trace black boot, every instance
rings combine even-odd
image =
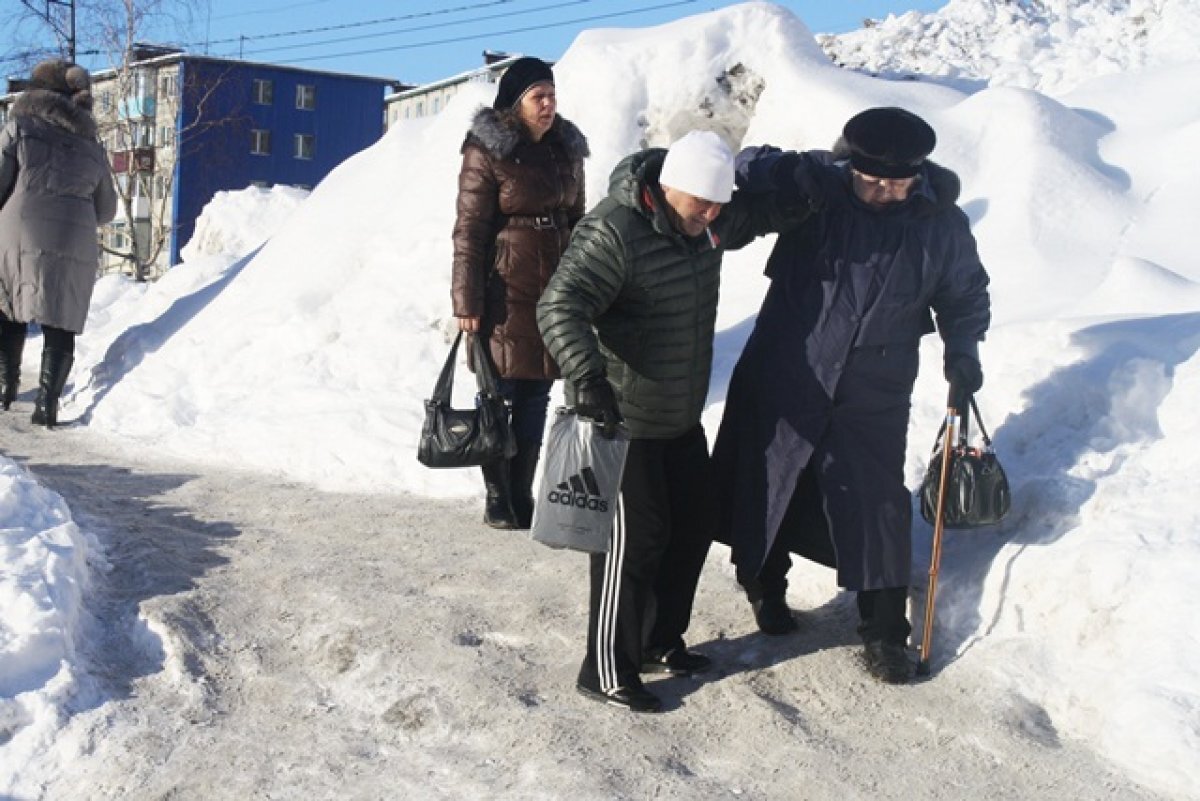
[[[506,458],[481,466],[486,489],[484,522],[491,527],[501,529],[512,529],[517,527],[517,519],[512,507],[510,463]]]
[[[44,348],[42,356],[39,389],[35,402],[35,408],[30,421],[36,425],[44,425],[49,429],[57,425],[58,403],[69,372],[73,362],[73,354],[68,352]]]
[[[799,627],[783,596],[768,596],[752,602],[756,623],[761,631],[770,636],[783,636],[797,631]]]
[[[0,405],[5,410],[10,409],[18,394],[22,356],[26,335],[26,328],[24,324],[14,323],[4,320],[0,325]]]
[[[911,632],[911,626],[906,616],[908,587],[899,587],[874,590],[862,590],[857,593],[857,602],[861,620],[858,631],[864,642],[863,658],[867,671],[880,681],[891,684],[903,684],[911,679],[913,666],[906,653],[905,645]]]
[[[533,483],[539,459],[541,443],[532,441],[519,441],[517,454],[510,460],[511,494],[512,506],[516,517],[518,529],[529,529],[531,526],[534,508]]]

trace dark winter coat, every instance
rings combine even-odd
[[[612,172],[608,196],[580,222],[559,267],[538,304],[538,323],[548,349],[572,384],[604,375],[613,386],[629,431],[634,438],[664,439],[678,437],[698,425],[709,385],[722,256],[726,249],[737,249],[761,234],[794,226],[810,212],[806,203],[783,207],[772,196],[735,194],[710,227],[711,236],[686,237],[672,226],[658,180],[666,150],[654,148],[625,158]],[[573,400],[573,386],[568,386],[567,401]]]
[[[884,211],[870,209],[854,196],[846,163],[808,158],[795,172],[796,189],[821,197],[824,208],[802,228],[779,237],[765,270],[771,282],[753,330],[732,376],[714,454],[723,507],[719,538],[730,544],[740,573],[756,574],[777,536],[795,551],[825,563],[836,562],[839,585],[856,590],[907,586],[911,567],[911,500],[903,478],[911,393],[918,370],[918,342],[933,329],[932,310],[948,352],[975,354],[990,321],[988,281],[965,216],[955,204],[959,187],[955,174],[929,163],[908,200]],[[739,179],[751,188],[776,188],[765,169],[778,154],[746,150],[739,159]],[[802,470],[812,470],[819,491],[789,509]]]
[[[112,220],[116,210],[116,197],[104,149],[96,138],[96,125],[91,113],[61,93],[32,88],[21,94],[12,106],[8,123],[0,133],[0,313],[14,322],[35,322],[77,333],[83,330],[98,268],[98,225]]]
[[[481,317],[484,333],[489,336],[492,357],[502,378],[553,379],[560,373],[545,350],[535,322],[535,305],[567,245],[571,230],[586,210],[583,161],[589,154],[586,139],[576,126],[560,116],[539,142],[532,142],[515,113],[482,107],[477,113],[462,148],[463,160],[459,177],[452,285],[453,314],[457,317]]]

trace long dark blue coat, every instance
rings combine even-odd
[[[729,544],[740,576],[755,576],[778,536],[795,552],[837,568],[839,585],[855,590],[908,586],[911,568],[911,501],[903,476],[912,387],[918,372],[918,342],[934,329],[933,313],[948,353],[976,354],[990,320],[988,282],[966,217],[956,205],[958,181],[952,172],[928,163],[908,200],[880,212],[854,197],[847,164],[808,156],[787,161],[766,149],[745,151],[739,158],[739,185],[751,191],[777,188],[781,182],[821,200],[824,210],[799,229],[780,236],[766,266],[771,283],[751,335],[731,378],[725,411],[713,452],[722,495],[721,540]],[[800,475],[808,469],[817,490],[801,493],[788,513]]]

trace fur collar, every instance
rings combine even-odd
[[[25,117],[39,119],[57,127],[63,128],[79,136],[89,139],[95,139],[97,134],[97,126],[94,118],[89,111],[73,103],[69,97],[59,93],[41,89],[28,89],[19,96],[11,108],[12,118]]]
[[[481,107],[475,115],[463,145],[473,142],[484,148],[493,159],[502,160],[509,158],[522,142],[529,142],[523,126],[513,111],[497,111],[489,107]],[[557,139],[563,146],[571,160],[588,158],[590,152],[586,138],[574,124],[557,114],[553,125],[542,141]]]

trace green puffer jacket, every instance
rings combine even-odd
[[[699,423],[709,384],[723,251],[740,248],[761,234],[792,228],[812,212],[808,206],[786,205],[773,196],[736,193],[709,229],[713,236],[688,237],[674,230],[657,179],[667,151],[654,148],[626,157],[611,174],[608,196],[577,224],[568,247],[537,306],[538,326],[548,350],[567,380],[567,403],[573,403],[574,384],[605,375],[613,386],[632,437],[660,440],[680,436]]]

